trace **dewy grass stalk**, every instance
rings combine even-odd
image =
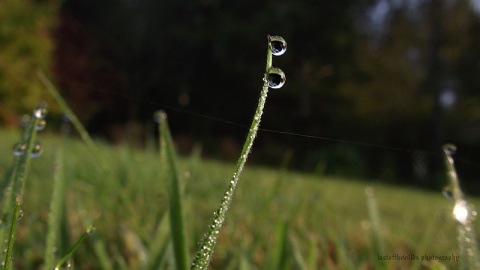
[[[268,43],[266,67],[266,72],[263,79],[264,83],[260,96],[258,105],[254,117],[239,158],[237,162],[236,168],[227,190],[222,198],[219,209],[214,212],[213,217],[203,238],[199,249],[192,264],[191,269],[207,269],[212,257],[217,240],[227,212],[232,201],[234,193],[244,166],[246,162],[255,138],[257,134],[259,127],[269,88],[281,88],[285,82],[285,74],[278,68],[272,66],[272,55],[281,55],[285,52],[287,47],[284,39],[278,36],[272,36],[268,35]]]
[[[455,168],[452,156],[456,151],[456,147],[451,144],[446,144],[443,148],[449,183],[449,188],[447,190],[452,193],[454,203],[453,216],[457,223],[457,237],[459,248],[459,269],[480,269],[480,259],[477,241],[473,224],[476,217],[477,213],[473,208],[473,206],[468,204],[460,187],[459,180]]]
[[[17,222],[21,217],[21,211],[24,190],[31,159],[40,155],[42,150],[40,146],[36,141],[37,131],[43,129],[38,128],[39,122],[44,120],[46,113],[46,106],[43,102],[32,113],[25,131],[22,135],[21,141],[14,145],[13,153],[19,160],[14,163],[15,167],[12,173],[12,177],[8,193],[5,199],[4,211],[3,215],[6,216],[5,222],[9,224],[9,228],[7,242],[7,246],[5,252],[5,256],[3,263],[5,269],[9,269],[12,267],[13,247]],[[0,232],[0,238],[3,244],[7,231],[3,227]],[[6,213],[12,211],[10,215]]]

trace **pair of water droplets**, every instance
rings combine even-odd
[[[46,126],[46,122],[45,118],[47,113],[46,105],[43,103],[33,110],[32,116],[38,119],[37,126],[34,128],[38,131],[44,130]],[[14,144],[13,151],[13,156],[22,156],[26,154],[27,148],[27,143],[25,141]],[[42,147],[39,141],[35,141],[34,145],[32,149],[31,156],[33,158],[39,157],[42,153]],[[30,115],[24,115],[21,120],[21,127],[26,128],[31,120]]]
[[[279,67],[271,66],[267,71],[267,79],[268,87],[275,89],[281,88],[285,84],[286,78],[285,74]],[[272,55],[277,56],[283,55],[287,49],[287,44],[285,40],[280,36],[272,36],[268,35],[270,51]]]

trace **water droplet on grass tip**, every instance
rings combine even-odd
[[[40,119],[44,119],[46,117],[47,111],[46,107],[46,103],[42,103],[34,109],[33,114],[36,118]]]
[[[443,147],[443,151],[449,156],[451,156],[455,154],[457,150],[457,147],[455,145],[451,144],[445,144]]]
[[[25,154],[27,146],[25,143],[19,143],[21,142],[17,143],[16,143],[13,148],[13,155],[16,156],[21,156]]]
[[[160,123],[166,119],[167,118],[167,114],[162,110],[159,110],[155,112],[153,116],[154,120],[156,123]]]
[[[36,127],[36,130],[39,131],[44,130],[46,126],[46,120],[43,119],[39,121]]]
[[[267,77],[268,87],[275,89],[281,88],[285,83],[286,79],[284,72],[279,68],[277,67],[270,67],[267,73]]]
[[[41,155],[43,151],[42,152],[42,147],[40,143],[38,141],[34,144],[31,154],[31,158],[35,158],[40,156]]]
[[[270,43],[271,47],[272,54],[276,56],[278,56],[282,55],[286,52],[287,48],[287,44],[285,40],[280,36],[269,36]]]

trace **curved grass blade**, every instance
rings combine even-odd
[[[168,177],[170,181],[169,211],[170,217],[170,225],[172,236],[175,260],[176,262],[176,269],[184,270],[188,268],[189,261],[188,254],[188,246],[186,242],[183,209],[183,198],[181,190],[181,185],[177,170],[175,152],[171,136],[168,125],[167,118],[165,113],[160,113],[159,134],[160,132],[161,161],[168,172]]]
[[[217,240],[228,210],[233,199],[234,193],[244,166],[246,162],[259,128],[262,115],[269,89],[269,74],[268,72],[272,66],[272,46],[270,42],[270,36],[268,36],[269,41],[267,51],[267,57],[266,72],[264,76],[264,84],[260,96],[258,105],[251,125],[244,144],[239,158],[237,162],[236,168],[228,187],[220,203],[220,207],[213,213],[213,217],[209,223],[207,231],[202,240],[200,247],[195,256],[191,269],[207,269],[212,257]]]
[[[83,242],[89,234],[91,234],[94,229],[94,225],[92,223],[86,230],[79,238],[74,244],[71,248],[57,263],[55,267],[55,269],[60,269],[60,268],[75,252]]]

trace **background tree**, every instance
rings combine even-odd
[[[0,2],[0,123],[8,125],[18,125],[18,114],[29,111],[43,100],[51,100],[45,93],[41,84],[36,75],[38,70],[49,71],[52,60],[53,43],[50,31],[56,23],[56,15],[58,11],[59,1],[54,0],[42,1],[20,0],[5,0]]]

